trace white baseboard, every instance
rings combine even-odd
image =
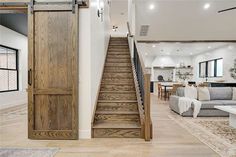
[[[80,130],[79,128],[79,139],[91,139],[91,129],[85,130]]]
[[[19,100],[21,101],[12,102],[8,104],[6,104],[0,105],[0,110],[13,107],[15,106],[24,105],[22,104],[27,104],[27,100]]]

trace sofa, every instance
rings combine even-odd
[[[233,94],[233,89],[230,87],[208,87],[210,95],[210,101],[201,101],[202,105],[200,111],[198,115],[198,117],[224,117],[229,116],[229,113],[219,110],[213,107],[219,105],[228,106],[226,105],[236,106],[236,100],[232,100]],[[179,109],[178,105],[179,99],[180,97],[184,97],[185,93],[184,92],[184,87],[179,87],[176,92],[176,95],[174,95],[170,96],[170,101],[169,106],[171,110],[179,114]],[[192,103],[192,107],[187,111],[182,114],[182,116],[187,117],[193,116],[193,105]]]

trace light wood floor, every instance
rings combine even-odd
[[[152,95],[152,119],[154,127],[154,139],[150,142],[145,142],[141,139],[94,139],[88,140],[66,141],[58,141],[28,140],[27,135],[26,106],[21,106],[14,108],[2,111],[0,111],[0,147],[26,147],[33,148],[55,147],[60,148],[59,152],[57,153],[55,157],[217,157],[218,155],[212,150],[186,131],[173,121],[167,117],[167,113],[171,112],[166,103],[161,102],[157,100],[157,97]]]

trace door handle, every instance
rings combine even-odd
[[[28,71],[28,85],[31,86],[32,84],[32,70],[30,68]]]

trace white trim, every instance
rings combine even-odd
[[[79,130],[79,139],[91,139],[91,129],[86,129],[88,130]]]

